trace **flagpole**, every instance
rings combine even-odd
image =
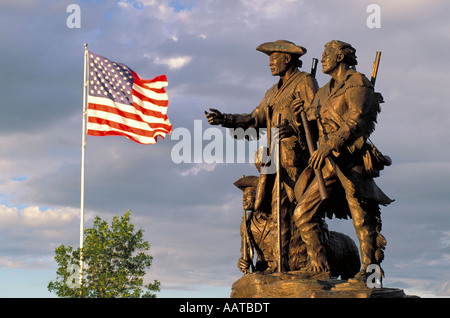
[[[85,43],[84,46],[85,50],[84,57],[84,66],[83,89],[83,102],[82,125],[82,144],[81,177],[81,186],[80,209],[80,255],[79,282],[81,287],[83,271],[83,263],[82,252],[84,237],[84,195],[85,173],[85,158],[86,136],[86,123],[87,109],[86,105],[87,91],[88,82],[87,77],[87,60],[88,56],[87,43]]]

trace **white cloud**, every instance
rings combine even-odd
[[[47,231],[54,236],[53,230],[60,229],[63,231],[65,226],[73,224],[79,216],[79,209],[69,208],[64,208],[52,209],[54,208],[43,209],[37,206],[28,206],[23,208],[11,207],[4,205],[0,205],[0,219],[2,220],[0,227],[4,230],[16,227],[32,229],[36,229],[40,231]]]
[[[181,69],[191,62],[193,58],[190,56],[176,56],[178,57],[164,58],[156,58],[155,61],[156,64],[160,64],[167,65],[170,69],[175,70]]]
[[[181,172],[180,171],[180,175],[184,177],[192,175],[195,176],[202,171],[206,171],[209,172],[214,171],[214,170],[217,165],[218,164],[193,164],[191,168],[188,169]]]
[[[433,280],[417,278],[398,278],[396,277],[391,280],[394,284],[401,285],[407,295],[416,296],[423,298],[450,298],[450,280]]]
[[[10,268],[47,269],[52,267],[52,262],[55,248],[62,244],[67,245],[78,246],[77,239],[79,232],[79,209],[70,208],[48,209],[41,208],[37,206],[30,206],[23,208],[11,207],[0,204],[0,218],[2,221],[0,225],[0,231],[2,234],[2,239],[0,243],[0,268]]]

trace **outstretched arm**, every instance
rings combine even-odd
[[[225,123],[225,115],[220,112],[220,111],[216,109],[211,108],[209,109],[210,113],[209,114],[206,110],[205,113],[206,117],[208,121],[211,125],[221,125]]]
[[[220,125],[227,128],[236,128],[240,127],[246,129],[250,127],[257,127],[258,118],[262,116],[259,115],[260,111],[258,108],[253,111],[252,114],[225,114],[214,108],[209,109],[210,112],[205,111],[206,118],[211,125]]]

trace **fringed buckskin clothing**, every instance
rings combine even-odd
[[[297,133],[281,140],[281,172],[283,177],[281,198],[282,206],[282,229],[283,253],[286,257],[289,243],[291,215],[296,205],[294,191],[295,184],[300,174],[307,165],[309,154],[307,150],[303,130],[296,124],[294,111],[291,106],[294,99],[301,98],[305,103],[305,108],[309,107],[318,88],[317,81],[308,73],[295,70],[291,76],[284,82],[279,81],[268,90],[260,104],[249,114],[225,114],[225,122],[222,126],[230,128],[267,128],[268,136],[271,128],[275,128],[280,114],[282,123],[286,120]],[[277,202],[276,191],[276,174],[269,175],[262,173],[260,180],[260,185],[256,200],[256,209],[260,209],[263,201],[271,207],[271,211],[276,211]],[[273,221],[276,222],[276,214],[272,213]]]
[[[297,182],[295,192],[299,203],[294,212],[294,223],[300,230],[302,237],[308,248],[308,255],[312,264],[318,267],[327,269],[327,262],[319,225],[319,219],[325,216],[343,218],[351,217],[360,243],[361,262],[363,271],[370,264],[380,264],[384,257],[385,239],[381,233],[381,222],[379,205],[389,205],[392,201],[376,184],[373,178],[365,171],[363,156],[368,146],[367,139],[373,130],[379,110],[379,101],[371,83],[364,75],[349,68],[344,79],[341,83],[336,83],[333,79],[326,85],[318,90],[308,114],[310,120],[317,120],[319,132],[319,147],[326,143],[332,146],[333,150],[322,169],[324,178],[330,197],[328,204],[321,204],[317,182],[311,169],[307,167]]]
[[[299,175],[307,165],[309,155],[307,151],[303,131],[302,133],[296,123],[294,111],[291,107],[293,100],[299,97],[305,101],[305,107],[309,107],[318,88],[317,81],[310,74],[296,70],[284,83],[279,82],[271,87],[266,93],[260,104],[253,110],[251,114],[225,114],[226,120],[224,127],[234,128],[239,127],[246,129],[251,128],[267,128],[268,134],[270,133],[270,128],[274,128],[277,124],[277,118],[281,115],[281,122],[287,120],[297,133],[292,136],[282,139],[281,144],[281,165],[287,177],[285,183],[291,189],[292,193],[289,193],[291,201],[293,200],[293,189],[296,181]]]

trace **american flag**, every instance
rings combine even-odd
[[[165,135],[171,132],[172,126],[167,116],[168,98],[165,88],[168,84],[166,75],[160,75],[151,80],[141,79],[139,75],[124,64],[116,63],[104,57],[88,51],[88,87],[87,134],[94,136],[120,135],[142,144],[155,144],[159,135],[164,139]]]

